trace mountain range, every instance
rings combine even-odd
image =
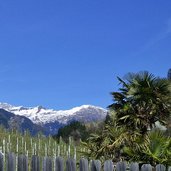
[[[14,106],[7,103],[0,103],[0,109],[2,109],[2,110],[0,114],[0,119],[2,118],[1,116],[3,112],[2,111],[7,111],[5,112],[11,113],[12,116],[10,118],[18,117],[18,120],[23,119],[22,117],[26,118],[27,119],[33,124],[32,127],[39,128],[38,131],[41,127],[43,131],[46,135],[52,134],[50,135],[56,134],[59,128],[73,121],[77,121],[84,122],[84,123],[98,121],[103,120],[106,116],[107,112],[108,111],[100,107],[89,105],[84,105],[70,109],[71,110],[59,110],[47,109],[41,106],[33,107]],[[27,125],[26,122],[25,125]]]
[[[33,123],[31,120],[24,116],[22,116],[16,115],[1,108],[0,111],[0,125],[3,125],[4,128],[9,129],[16,129],[21,132],[24,133],[24,131],[28,130],[32,135],[36,135],[38,132],[42,132],[44,134],[46,133],[44,128],[43,127]]]

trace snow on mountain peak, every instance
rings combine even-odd
[[[1,103],[0,101],[0,108],[7,109],[14,107],[14,106],[11,105],[7,103]]]
[[[100,107],[89,105],[84,105],[67,110],[59,110],[47,109],[41,106],[33,107],[13,106],[7,103],[0,103],[0,108],[2,108],[17,115],[25,116],[26,117],[33,121],[34,123],[39,124],[44,124],[54,122],[58,122],[64,124],[71,120],[81,120],[83,121],[96,120],[94,119],[99,120],[104,119],[108,111]]]

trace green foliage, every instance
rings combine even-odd
[[[90,134],[97,133],[95,134],[100,134],[102,130],[103,129],[105,124],[104,123],[103,121],[98,121],[100,122],[95,122],[87,123],[85,124],[87,132],[88,132],[89,136],[87,137],[90,137]]]
[[[101,129],[100,134],[91,134],[87,142],[83,142],[81,143],[89,149],[89,150],[84,153],[88,158],[93,159],[99,159],[104,161],[104,160],[112,158],[114,160],[116,160],[120,158],[120,150],[123,144],[123,137],[120,136],[124,134],[122,134],[125,130],[117,126],[115,120],[114,121],[111,117],[110,119],[108,118],[107,124]],[[117,152],[117,157],[116,155]]]
[[[69,137],[73,137],[73,138],[75,142],[79,142],[80,140],[80,139],[84,141],[86,141],[88,137],[89,134],[88,133],[86,129],[86,126],[81,123],[77,121],[74,121],[69,124],[63,127],[58,130],[58,134],[54,136],[54,138],[58,138],[58,141],[61,136],[63,140],[67,143],[69,142]]]
[[[162,125],[166,125],[166,122],[170,116],[171,110],[171,85],[168,80],[164,79],[157,78],[147,72],[141,72],[137,74],[128,74],[125,81],[119,78],[118,79],[122,86],[119,90],[119,92],[112,92],[114,103],[108,107],[109,109],[114,111],[116,114],[117,125],[125,125],[129,129],[138,131],[142,134],[147,134],[148,130],[153,128],[158,120]]]
[[[114,103],[109,106],[110,114],[106,117],[105,124],[102,129],[100,133],[92,134],[86,143],[83,143],[89,150],[85,153],[89,158],[102,159],[100,160],[111,159],[114,161],[122,160],[135,161],[141,162],[150,163],[154,165],[158,163],[167,164],[171,164],[170,152],[171,144],[171,138],[165,135],[159,131],[153,131],[156,126],[157,121],[161,124],[165,126],[171,113],[171,85],[169,81],[165,79],[157,78],[147,72],[144,72],[136,74],[128,74],[128,75],[125,81],[119,78],[118,79],[121,85],[119,92],[112,92]]]
[[[138,142],[140,143],[134,142],[138,148],[126,147],[124,148],[124,152],[129,156],[129,160],[132,161],[139,161],[143,163],[149,163],[153,165],[159,164],[171,165],[171,138],[166,136],[161,130],[155,130],[151,131],[147,134],[146,141]]]

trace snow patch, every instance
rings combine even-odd
[[[32,123],[40,124],[44,124],[58,121],[60,123],[65,124],[69,121],[73,119],[77,120],[81,119],[80,120],[90,121],[88,120],[95,119],[100,120],[104,119],[108,111],[100,107],[89,105],[84,105],[77,107],[75,107],[69,110],[59,110],[47,109],[41,106],[33,107],[14,106],[7,103],[0,103],[0,108],[2,108],[17,115],[24,116],[28,118],[34,122]]]

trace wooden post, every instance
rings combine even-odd
[[[169,166],[168,169],[168,171],[171,171],[171,166]]]
[[[126,171],[126,162],[118,162],[116,165],[116,171]]]
[[[152,166],[149,164],[143,164],[141,168],[141,171],[152,171]]]
[[[66,171],[76,171],[76,161],[73,159],[67,159],[66,164]]]
[[[31,167],[31,171],[40,171],[40,160],[38,156],[34,155],[32,156]]]
[[[25,155],[22,155],[18,156],[18,171],[28,171],[28,159]]]
[[[159,163],[156,167],[156,171],[165,171],[166,169],[166,167],[164,165],[160,164]]]
[[[111,160],[107,160],[106,162],[105,160],[104,167],[104,171],[113,171],[113,162]]]
[[[15,171],[16,167],[16,157],[14,153],[8,153],[7,160],[7,171]]]
[[[63,158],[59,157],[57,157],[55,161],[55,171],[64,171],[64,163]]]
[[[91,171],[100,171],[101,169],[101,162],[98,160],[93,160],[91,164]]]
[[[89,160],[83,158],[81,159],[80,160],[80,166],[79,164],[80,168],[80,171],[88,171],[89,170],[88,161]]]
[[[139,164],[137,163],[131,163],[130,166],[130,171],[139,171]]]
[[[49,157],[44,157],[43,164],[43,171],[52,171],[52,159]]]
[[[0,152],[0,171],[3,171],[4,167],[4,161],[3,157],[4,157],[2,152]]]

